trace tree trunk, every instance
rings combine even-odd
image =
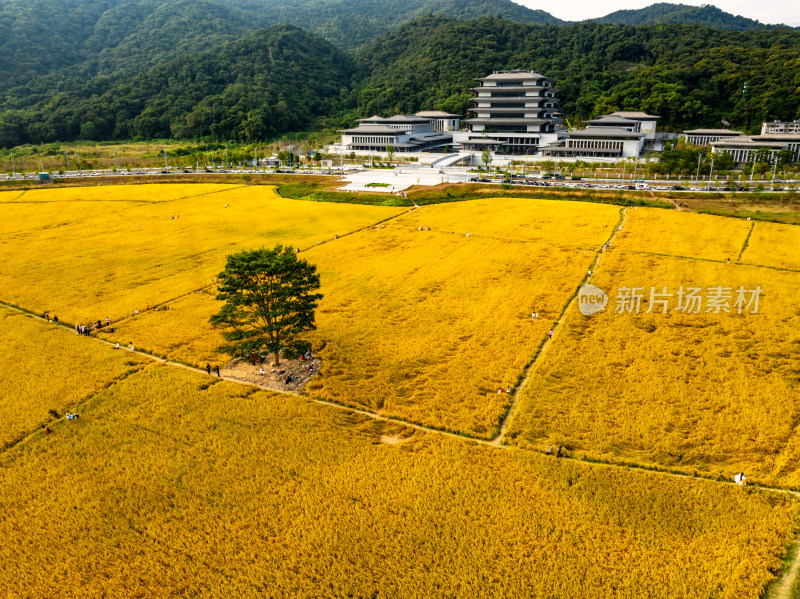
[[[275,351],[277,352],[273,352],[273,366],[277,367],[278,366],[280,365],[279,358],[279,352]]]

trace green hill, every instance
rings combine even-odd
[[[747,32],[722,31],[694,26],[668,25],[645,27],[601,25],[592,22],[560,27],[537,27],[495,19],[461,22],[443,17],[425,17],[392,32],[359,50],[356,56],[360,76],[358,88],[352,95],[352,105],[359,116],[435,108],[464,114],[475,78],[503,68],[535,69],[557,79],[564,113],[579,120],[618,109],[642,110],[662,116],[661,126],[677,130],[685,127],[717,125],[724,116],[736,127],[754,131],[764,119],[791,119],[800,117],[800,96],[795,92],[800,71],[796,48],[800,45],[800,32],[782,29]],[[747,95],[742,98],[743,82],[748,81]]]
[[[611,13],[601,18],[593,19],[596,23],[609,24],[620,24],[638,26],[664,24],[674,24],[697,25],[729,30],[740,31],[763,29],[769,27],[757,21],[728,13],[712,5],[693,6],[681,4],[663,3],[657,3],[647,7],[636,10],[622,10]]]
[[[266,3],[262,0],[219,0],[225,4],[251,13],[261,21],[269,23],[291,23],[321,35],[339,47],[346,50],[353,49],[406,22],[426,14],[440,14],[464,20],[492,16],[530,24],[566,24],[543,10],[533,10],[508,0],[276,0]]]
[[[0,114],[0,147],[31,141],[36,143],[79,138],[101,140],[113,139],[192,138],[208,136],[224,139],[263,139],[283,132],[309,127],[314,119],[333,112],[343,89],[347,91],[353,71],[351,59],[326,41],[293,26],[279,25],[249,34],[234,42],[221,44],[209,50],[189,54],[150,68],[139,75],[120,82],[101,77],[57,95],[32,107]]]

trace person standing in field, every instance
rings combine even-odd
[[[207,374],[210,375],[211,373],[211,369],[210,364],[207,363],[206,368]]]
[[[132,342],[129,342],[129,350],[132,351],[134,350],[134,346]]]
[[[219,378],[220,376],[220,371],[219,366],[217,366],[215,367],[216,373],[216,374]]]

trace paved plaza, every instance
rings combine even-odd
[[[405,166],[392,169],[368,169],[345,173],[344,180],[348,183],[339,189],[343,191],[363,192],[396,193],[416,185],[431,186],[440,185],[444,183],[458,183],[467,181],[471,177],[475,177],[476,173],[469,173],[467,168],[459,167],[450,167],[442,169],[426,166]],[[369,183],[386,185],[370,186]]]

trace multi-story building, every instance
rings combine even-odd
[[[360,120],[357,127],[340,131],[342,135],[341,142],[335,146],[330,147],[331,151],[352,151],[385,153],[390,145],[397,152],[411,152],[427,150],[443,150],[452,145],[453,139],[451,131],[459,127],[459,116],[437,111],[435,114],[421,113],[414,115],[397,115],[387,118],[375,116]]]
[[[619,111],[608,115],[604,115],[588,121],[586,129],[564,132],[559,139],[550,143],[542,148],[542,155],[546,156],[572,158],[604,158],[615,159],[632,157],[637,158],[641,156],[645,142],[656,138],[656,125],[659,117],[641,112]]]
[[[778,153],[784,150],[791,151],[790,162],[800,162],[800,133],[794,134],[767,134],[748,136],[742,136],[711,142],[712,152],[716,153],[725,151],[731,154],[736,163],[746,163],[755,159],[754,155],[762,150],[768,152],[770,162],[774,162]]]
[[[415,116],[432,120],[433,124],[433,128],[435,132],[448,132],[457,131],[460,126],[461,116],[441,111],[420,111],[422,112],[417,112]]]
[[[684,131],[682,134],[685,138],[686,143],[698,147],[702,147],[707,146],[713,142],[724,140],[733,139],[745,135],[743,132],[726,129],[696,129]]]
[[[540,146],[557,138],[556,127],[561,122],[554,80],[533,71],[515,71],[498,71],[486,77],[477,79],[482,85],[470,89],[476,94],[471,100],[474,105],[470,110],[474,116],[465,120],[470,131],[454,133],[453,141],[465,148],[474,148],[481,144],[495,147],[499,153],[515,155],[534,155]],[[490,140],[485,142],[474,143],[475,138]]]
[[[773,134],[800,134],[800,120],[790,121],[776,121],[763,123],[761,133],[762,135]]]

